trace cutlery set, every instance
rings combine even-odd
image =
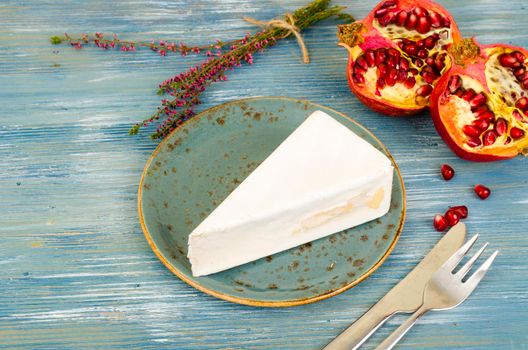
[[[468,298],[486,274],[497,255],[498,251],[493,252],[471,275],[470,271],[487,247],[487,242],[459,268],[458,267],[479,238],[477,233],[464,244],[466,229],[464,223],[459,223],[450,230],[409,274],[377,303],[355,322],[328,344],[323,350],[356,350],[384,323],[391,317],[397,313],[411,313],[413,314],[378,346],[375,350],[385,350],[392,349],[417,321],[421,317],[430,311],[438,311],[451,309],[459,305]]]

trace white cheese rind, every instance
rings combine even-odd
[[[204,221],[195,228],[189,237],[189,256],[194,276],[201,276],[225,270],[314,240],[375,219],[385,214],[389,210],[392,187],[393,170],[390,160],[382,153],[324,112],[316,111],[302,124],[217,207]]]

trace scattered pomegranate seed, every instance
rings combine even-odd
[[[464,219],[467,218],[468,214],[468,208],[465,206],[455,206],[450,208],[449,210],[455,211],[459,215],[460,219]]]
[[[478,197],[483,200],[489,197],[489,196],[491,192],[489,188],[483,185],[479,184],[474,187],[474,190]]]
[[[440,232],[444,231],[448,226],[448,225],[447,221],[445,217],[439,214],[436,214],[433,221],[433,225],[436,230]]]
[[[449,226],[453,226],[457,224],[460,220],[460,217],[457,211],[451,209],[447,211],[445,215],[445,218]]]
[[[452,179],[454,177],[455,173],[454,169],[450,166],[447,164],[443,164],[441,167],[441,173],[444,180],[448,181]]]

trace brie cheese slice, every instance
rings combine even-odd
[[[372,220],[384,215],[389,209],[392,189],[393,169],[390,160],[381,152],[324,112],[316,111],[311,115],[289,136],[201,223],[193,230],[189,237],[188,257],[191,263],[193,276],[202,276],[221,271],[259,259]]]

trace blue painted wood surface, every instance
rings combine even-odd
[[[471,298],[458,309],[430,314],[401,342],[401,349],[528,349],[528,160],[520,158],[493,164],[474,164],[457,159],[439,139],[426,113],[410,119],[388,118],[371,112],[349,93],[344,76],[346,53],[335,45],[335,21],[327,21],[304,33],[313,62],[302,66],[296,41],[285,41],[256,58],[254,67],[242,67],[225,82],[214,86],[204,96],[204,107],[243,97],[262,95],[282,95],[307,99],[349,114],[376,134],[384,142],[399,163],[407,188],[408,215],[404,232],[393,254],[373,276],[353,289],[331,299],[306,306],[283,309],[252,308],[221,301],[190,288],[165,269],[150,250],[140,230],[136,209],[137,186],[143,166],[156,144],[145,136],[129,137],[126,132],[131,124],[152,112],[160,100],[155,94],[156,84],[202,58],[159,57],[147,50],[126,54],[85,48],[81,51],[48,45],[48,36],[63,32],[100,31],[120,33],[123,38],[166,38],[198,44],[239,37],[254,28],[240,19],[246,15],[265,20],[305,4],[306,0],[178,1],[1,1],[0,10],[0,348],[55,349],[151,348],[160,349],[318,349],[383,295],[410,270],[441,236],[431,228],[431,217],[450,205],[468,204],[471,216],[466,220],[470,233],[478,232],[502,252],[491,272]],[[461,1],[446,0],[441,3],[451,11],[464,35],[477,35],[483,43],[502,42],[528,47],[528,6],[524,0],[504,2],[496,0]],[[341,2],[358,18],[368,13],[375,0]],[[478,181],[492,187],[492,196],[486,201],[477,200],[470,189]],[[438,170],[443,161],[452,164],[458,173],[449,184],[439,178]],[[370,348],[403,319],[399,316],[378,332],[366,348]]]

